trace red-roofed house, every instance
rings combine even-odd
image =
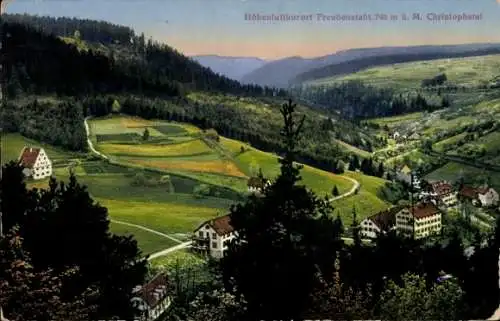
[[[436,199],[443,203],[447,207],[451,207],[457,205],[457,194],[454,190],[452,185],[450,183],[442,181],[431,183],[430,188],[431,186],[431,195]]]
[[[43,148],[24,147],[19,157],[19,165],[24,167],[23,172],[26,177],[30,177],[36,180],[41,179],[52,176],[52,163],[45,152]]]
[[[164,273],[160,273],[153,278],[153,279],[143,286],[137,286],[134,290],[134,297],[132,298],[132,302],[136,308],[140,311],[139,320],[144,321],[151,321],[155,320],[167,310],[171,303],[171,300],[168,293],[168,276]]]
[[[418,239],[441,232],[442,223],[441,225],[442,214],[438,207],[431,202],[422,202],[412,207],[410,206],[404,208],[396,214],[396,228],[401,234],[412,235],[417,239]]]
[[[474,204],[479,204],[485,207],[494,206],[499,203],[499,195],[493,188],[489,187],[476,188],[468,186],[463,186],[459,192],[459,196],[463,199],[470,200]]]
[[[384,211],[380,212],[365,219],[360,223],[361,230],[361,235],[365,237],[372,238],[376,238],[379,233],[384,233],[396,228],[396,221],[395,214],[403,208],[401,206],[397,206]]]
[[[228,242],[236,236],[236,232],[231,224],[229,214],[204,222],[194,231],[193,244],[193,248],[209,253],[212,258],[222,258],[227,247]]]

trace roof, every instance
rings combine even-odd
[[[389,209],[385,211],[380,212],[369,217],[367,218],[370,220],[378,227],[382,230],[388,230],[397,223],[396,222],[395,214],[400,211],[403,207],[401,206],[397,206]]]
[[[476,199],[477,197],[478,192],[477,189],[474,188],[469,186],[463,186],[460,190],[459,192],[460,196],[466,197],[467,198]]]
[[[196,230],[198,230],[202,227],[208,224],[218,235],[225,235],[230,233],[234,231],[234,227],[231,225],[230,214],[228,214],[205,222]]]
[[[168,277],[166,273],[161,273],[156,275],[153,279],[143,286],[139,292],[139,296],[151,307],[155,307],[164,297],[158,297],[154,295],[156,289],[157,289],[161,286],[168,287]]]
[[[446,182],[441,181],[441,182],[432,183],[431,186],[433,192],[437,194],[437,196],[441,196],[449,194],[453,192],[453,186],[450,184]]]
[[[265,187],[267,181],[265,179],[258,177],[250,177],[247,184],[250,187],[254,187],[259,188],[261,189]]]
[[[40,152],[41,150],[40,148],[26,147],[24,147],[19,159],[19,164],[24,167],[27,168],[33,168]]]
[[[411,173],[411,169],[406,165],[404,165],[402,169],[400,171],[405,174],[409,174]]]
[[[436,205],[430,202],[426,202],[424,203],[420,203],[414,206],[412,210],[410,207],[411,214],[412,212],[414,217],[415,218],[419,219],[429,217],[434,215],[440,213],[440,211],[436,206]]]

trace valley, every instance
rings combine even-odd
[[[5,152],[2,156],[5,161],[16,160],[23,146],[42,146],[53,161],[55,177],[60,180],[68,180],[70,168],[75,174],[79,182],[84,183],[98,202],[107,207],[112,220],[136,224],[164,233],[181,241],[187,240],[194,229],[204,221],[226,213],[231,204],[241,201],[248,192],[247,181],[261,170],[266,177],[273,178],[279,173],[278,156],[261,151],[244,143],[202,130],[190,124],[142,119],[137,117],[112,115],[105,117],[89,119],[90,140],[98,153],[107,159],[91,154],[66,152],[60,149],[25,138],[17,134],[9,134],[4,139]],[[388,207],[388,203],[378,197],[378,190],[385,184],[383,179],[352,172],[339,175],[323,171],[306,165],[302,172],[302,183],[322,197],[332,198],[332,190],[335,185],[341,194],[350,193],[347,197],[333,201],[334,215],[340,215],[346,225],[352,220],[351,211],[354,206],[361,218]],[[173,241],[146,231],[112,221],[111,229],[118,234],[133,234],[146,255],[178,244]],[[47,180],[27,182],[30,187],[47,188]],[[361,188],[357,194],[353,194],[354,182],[359,182]],[[150,137],[143,139],[146,128]]]
[[[5,76],[0,113],[1,163],[16,162],[21,166],[2,166],[1,221],[0,264],[8,282],[0,282],[0,302],[12,320],[35,319],[46,294],[54,298],[46,308],[60,319],[75,319],[74,314],[89,314],[84,319],[138,319],[142,321],[292,319],[483,319],[498,307],[498,248],[500,244],[500,44],[494,43],[367,48],[351,48],[316,57],[285,56],[275,59],[226,54],[229,48],[221,45],[219,54],[192,54],[183,46],[154,39],[130,27],[95,20],[14,14],[2,21]],[[185,29],[175,35],[182,40]],[[270,51],[271,43],[259,49]]]

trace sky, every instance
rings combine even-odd
[[[500,0],[11,0],[6,9],[6,13],[25,13],[43,15],[76,17],[103,20],[132,27],[138,33],[143,32],[146,36],[166,43],[189,56],[211,54],[225,56],[257,57],[269,60],[292,56],[313,57],[322,56],[346,49],[388,46],[427,45],[500,42]],[[303,21],[253,21],[245,19],[245,14],[274,15],[286,14],[306,16]],[[477,15],[480,20],[466,20],[436,21],[435,17],[440,14],[463,15]],[[371,15],[372,20],[345,21],[325,20],[327,15],[333,19],[338,15],[365,15]],[[398,20],[381,20],[384,16],[396,15]],[[415,13],[420,15],[420,20],[413,18]],[[403,14],[407,16],[407,20],[402,19]]]

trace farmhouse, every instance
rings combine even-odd
[[[439,233],[441,230],[441,220],[442,216],[441,212],[437,207],[437,206],[430,202],[423,202],[411,207],[406,207],[404,208],[396,214],[396,228],[398,232],[404,235],[412,235],[417,239],[423,238],[432,234]]]
[[[198,228],[194,232],[192,248],[201,252],[207,253],[212,257],[217,259],[222,258],[229,242],[237,235],[231,223],[229,214],[205,222]]]
[[[41,179],[52,176],[52,163],[45,152],[43,148],[24,147],[20,154],[18,162],[23,168],[24,166],[23,172],[26,177],[30,177],[36,180]]]
[[[421,193],[421,196],[429,196],[431,199],[436,200],[436,204],[440,205],[441,204],[448,208],[457,205],[457,192],[454,191],[453,186],[449,183],[445,181],[437,181],[439,182],[434,182],[430,184],[430,191],[427,193]]]
[[[140,315],[138,315],[139,320],[144,321],[153,321],[160,317],[169,307],[171,303],[171,299],[168,294],[168,276],[164,273],[160,273],[153,278],[153,279],[143,286],[137,286],[134,290],[133,294],[134,296],[131,300],[135,307],[140,311]]]
[[[260,177],[250,177],[247,184],[248,188],[248,191],[252,193],[261,193],[264,189],[266,187],[270,185],[270,181],[264,178]]]
[[[401,210],[401,207],[394,207],[384,211],[376,214],[364,219],[360,224],[360,229],[362,237],[376,238],[378,234],[387,232],[394,229],[396,227],[395,214]]]
[[[484,207],[495,206],[499,203],[499,194],[493,188],[489,187],[474,188],[469,186],[463,186],[460,191],[459,195],[462,200],[467,200],[471,201],[475,205],[480,205]]]

